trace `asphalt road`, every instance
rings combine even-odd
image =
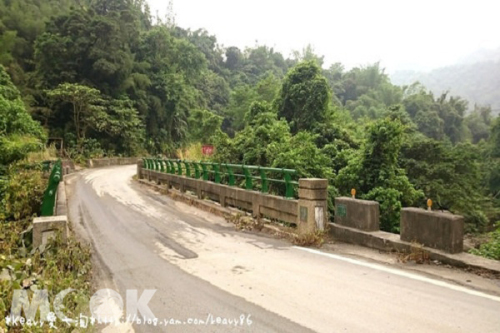
[[[158,320],[157,324],[127,324],[104,327],[103,332],[374,332],[500,332],[500,297],[471,289],[455,284],[386,265],[293,246],[286,242],[261,235],[236,231],[232,225],[220,218],[173,200],[144,187],[132,180],[136,166],[122,166],[100,169],[86,170],[66,178],[71,222],[77,235],[92,244],[97,275],[96,282],[98,288],[109,288],[118,292],[125,300],[126,290],[137,289],[139,297],[146,289],[157,290],[147,305]],[[219,316],[222,323],[216,324]]]

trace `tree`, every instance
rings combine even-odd
[[[207,143],[211,143],[211,138],[220,130],[222,123],[223,118],[207,110],[194,110],[191,114],[188,120],[188,125],[190,129],[190,139],[195,142]]]
[[[417,189],[422,190],[427,198],[431,198],[438,209],[448,210],[458,214],[464,215],[469,231],[473,229],[478,230],[484,227],[487,223],[487,218],[482,212],[481,204],[487,201],[483,194],[478,150],[472,145],[467,143],[454,146],[450,144],[420,136],[414,136],[405,141],[401,151],[400,160],[401,164],[405,169],[409,179]]]
[[[443,119],[441,119],[436,111],[426,111],[422,110],[417,112],[414,119],[419,131],[424,134],[428,137],[433,139],[440,140],[444,139],[445,135],[444,130],[444,123]]]
[[[217,112],[218,114],[222,114],[224,109],[227,105],[229,101],[230,97],[230,89],[228,84],[226,80],[222,77],[218,75],[212,71],[208,70],[203,72],[203,74],[199,80],[195,84],[196,88],[200,90],[203,95],[205,102],[205,107],[210,110]]]
[[[85,138],[87,131],[91,127],[101,131],[104,127],[103,120],[106,116],[102,106],[103,101],[99,90],[78,84],[65,83],[52,90],[47,90],[46,93],[55,101],[59,100],[64,103],[71,104],[71,111],[78,145],[80,145]]]
[[[301,62],[308,61],[312,61],[316,63],[320,68],[323,66],[324,62],[324,56],[320,56],[315,53],[314,47],[310,44],[307,45],[307,46],[300,51],[296,50],[292,52],[294,60],[298,63]]]
[[[233,46],[228,48],[227,48],[225,54],[226,56],[225,67],[232,71],[239,69],[241,66],[242,61],[243,57],[241,52],[239,48]]]
[[[457,143],[461,141],[465,138],[465,128],[463,123],[463,119],[465,112],[467,109],[467,102],[459,97],[453,97],[453,96],[447,99],[448,92],[444,93],[437,99],[436,104],[437,111],[439,115],[444,121],[444,131],[452,143]]]
[[[33,78],[28,74],[34,70],[34,64],[35,40],[45,31],[46,23],[50,17],[60,15],[69,12],[71,6],[79,6],[74,0],[45,1],[31,0],[18,0],[14,1],[0,1],[0,64],[4,65],[7,71],[12,77],[13,82],[23,94],[23,98],[28,99],[27,93],[32,94],[30,82]]]
[[[277,114],[270,112],[259,113],[252,121],[251,125],[247,125],[244,129],[237,134],[234,140],[236,149],[239,153],[241,157],[235,162],[254,165],[268,166],[272,164],[272,157],[268,155],[268,151],[267,147],[271,144],[278,144],[287,141],[290,136],[290,130],[288,124],[283,120],[277,120]]]
[[[418,200],[423,198],[423,193],[415,189],[406,175],[405,170],[399,167],[398,158],[403,139],[404,127],[398,119],[385,118],[374,122],[368,129],[366,142],[360,151],[349,161],[348,165],[339,172],[336,183],[341,193],[349,193],[352,188],[356,189],[360,197],[367,199],[376,200],[381,203],[381,229],[393,232],[399,232],[399,211],[402,206],[416,204]]]
[[[314,62],[310,61],[301,63],[292,69],[287,75],[284,80],[278,97],[275,102],[275,106],[278,111],[278,115],[285,118],[290,124],[293,133],[297,133],[301,130],[311,130],[316,124],[324,121],[330,99],[330,90],[326,79],[322,76],[320,68]]]
[[[107,134],[107,137],[101,137],[101,141],[106,142],[108,147],[112,147],[113,151],[127,154],[125,155],[134,156],[143,150],[145,135],[145,130],[143,122],[138,115],[138,111],[134,108],[131,100],[127,99],[111,99],[103,101],[104,112],[99,111],[100,119],[97,119],[100,123],[98,130]]]
[[[348,100],[355,101],[361,96],[370,92],[379,90],[384,86],[390,85],[392,89],[396,88],[390,84],[388,76],[384,73],[384,69],[381,69],[379,63],[368,66],[359,68],[357,67],[352,69],[342,76],[342,89],[340,89],[340,93],[337,97],[345,106]]]
[[[491,117],[491,107],[481,107],[476,105],[474,110],[469,115],[465,117],[464,121],[470,133],[471,141],[475,144],[482,140],[487,140],[490,134],[490,128],[492,120]]]
[[[0,165],[6,165],[24,158],[28,153],[43,149],[46,138],[46,134],[38,122],[34,121],[26,110],[19,91],[12,82],[4,67],[0,64]]]
[[[231,120],[231,125],[230,129],[225,129],[229,132],[231,132],[243,129],[250,119],[254,117],[248,117],[250,109],[253,103],[260,102],[272,103],[278,92],[280,86],[280,82],[271,72],[255,85],[255,87],[248,85],[239,86],[234,88],[231,94],[228,105],[225,112],[226,116]],[[272,108],[266,106],[267,111],[271,112]]]
[[[268,113],[272,112],[271,107],[268,103],[264,101],[265,102],[253,102],[245,116],[245,123],[248,125],[252,125],[256,123],[259,119],[260,114]]]

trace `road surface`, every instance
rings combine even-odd
[[[85,171],[66,177],[70,217],[74,229],[79,237],[92,244],[98,287],[116,290],[125,299],[126,290],[137,289],[139,297],[144,290],[157,290],[147,305],[158,319],[157,326],[141,323],[104,327],[103,332],[328,332],[500,332],[500,297],[391,266],[293,246],[287,242],[257,234],[239,232],[223,219],[178,202],[157,193],[134,181],[136,166],[121,166]]]

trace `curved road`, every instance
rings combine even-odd
[[[121,166],[101,169],[86,170],[66,178],[71,223],[78,236],[92,244],[94,259],[98,274],[96,281],[98,288],[109,288],[117,291],[125,299],[126,289],[137,289],[139,297],[146,288],[157,290],[147,305],[159,320],[158,326],[139,324],[103,328],[103,332],[394,332],[500,332],[500,297],[389,266],[292,246],[288,243],[261,235],[236,231],[233,226],[220,218],[160,195],[132,180],[136,166]],[[205,321],[204,325],[185,324],[189,318]],[[226,318],[226,324],[216,324],[216,317]],[[172,325],[171,319],[177,320],[177,325]],[[228,321],[238,319],[237,325]]]

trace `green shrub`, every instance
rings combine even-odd
[[[372,190],[362,197],[365,199],[378,201],[380,205],[380,229],[384,231],[395,233],[400,233],[400,213],[402,206],[400,199],[402,195],[400,191],[391,188],[387,188],[377,187]]]
[[[474,249],[470,250],[470,253],[482,256],[491,259],[500,260],[500,226],[494,231],[489,234],[490,240],[486,243],[480,245],[479,249]]]
[[[14,289],[27,289],[28,297],[32,299],[34,290],[47,290],[50,302],[54,300],[56,295],[63,290],[70,288],[75,289],[64,298],[64,313],[71,319],[78,318],[79,314],[87,315],[89,310],[91,269],[90,250],[76,242],[73,237],[68,238],[68,244],[62,244],[61,237],[51,240],[48,244],[37,249],[33,249],[31,245],[31,218],[13,222],[0,224],[0,272],[7,274],[10,278],[0,280],[0,332],[6,331],[13,332],[25,332],[26,328],[17,327],[7,328],[5,319],[10,313]],[[74,332],[75,328],[58,321],[56,322],[57,332]],[[42,327],[30,327],[28,332],[52,332],[47,323]]]
[[[468,233],[484,232],[486,227],[487,226],[489,222],[487,217],[482,211],[478,210],[471,210],[463,214],[464,218],[465,226],[465,232]]]
[[[24,219],[39,213],[44,192],[47,185],[47,180],[42,178],[42,172],[36,169],[30,170],[23,169],[17,165],[13,165],[9,167],[6,175],[0,179],[0,193],[2,196],[0,203],[0,221]]]
[[[43,143],[46,138],[45,131],[37,121],[33,120],[31,116],[27,111],[18,90],[13,84],[4,67],[0,65],[0,164],[8,164],[16,161],[25,158],[29,152],[43,150]]]

